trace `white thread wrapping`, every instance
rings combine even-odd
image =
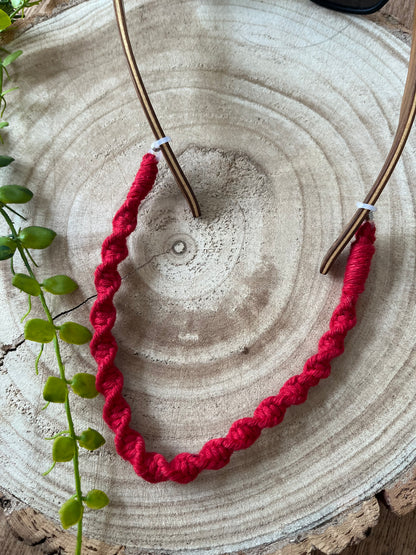
[[[151,145],[151,150],[155,151],[156,152],[160,150],[160,147],[161,145],[171,141],[171,138],[167,136],[164,137],[154,142]]]
[[[151,148],[148,152],[148,153],[153,154],[158,162],[160,161],[162,154],[160,147],[161,145],[171,141],[171,137],[166,136],[154,142],[151,144]]]
[[[152,149],[151,149],[147,152],[150,154],[154,155],[158,163],[161,159],[162,153],[160,150],[156,151],[155,151]]]
[[[377,208],[373,205],[360,202],[356,202],[357,209],[358,208],[360,208],[368,210],[372,212],[378,211],[377,210]]]

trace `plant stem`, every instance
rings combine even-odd
[[[37,1],[31,2],[25,2],[12,12],[9,17],[12,20],[17,16],[20,11],[25,8],[31,7],[31,6],[39,4],[41,0]]]
[[[79,470],[79,450],[70,409],[69,398],[67,395],[65,403],[65,409],[67,417],[69,433],[70,437],[73,439],[74,445],[74,453],[73,462],[75,482],[76,496],[79,502],[82,504],[81,480]],[[61,379],[66,381],[65,370],[62,360],[59,345],[58,337],[55,330],[54,338],[53,340],[58,366],[60,371]],[[78,523],[77,528],[77,541],[75,555],[81,555],[82,531],[82,515]],[[43,302],[44,306],[49,321],[53,324],[53,320],[47,307]],[[41,301],[42,299],[43,293],[41,293]]]
[[[70,437],[73,439],[75,448],[74,452],[73,462],[76,496],[78,500],[82,505],[82,500],[81,479],[79,469],[79,450],[69,403],[69,399],[67,395],[65,403],[65,409]],[[61,356],[59,340],[55,329],[53,341],[56,357],[61,379],[66,382],[65,369]],[[30,276],[39,283],[32,269],[23,247],[20,243],[17,243],[17,248],[24,264]],[[77,539],[75,555],[81,555],[82,535],[82,519],[83,515],[81,513],[81,518],[78,523],[77,528]],[[43,291],[41,290],[39,297],[46,316],[49,322],[54,326],[53,318],[47,304]],[[11,231],[13,238],[17,238],[18,234],[12,221],[3,207],[0,207],[0,212],[6,221]]]

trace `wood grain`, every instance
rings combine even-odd
[[[377,524],[379,517],[379,505],[376,499],[372,498],[364,503],[357,509],[349,513],[346,517],[338,519],[333,519],[330,524],[326,524],[320,529],[315,529],[302,540],[295,543],[287,545],[283,549],[278,551],[275,555],[303,555],[306,553],[321,553],[331,555],[343,553],[345,546],[352,545],[361,541],[368,535],[368,531]]]
[[[405,515],[416,508],[416,468],[413,468],[402,476],[392,485],[384,491],[384,498],[385,502],[392,512],[400,516]]]
[[[341,555],[414,555],[416,552],[416,512],[409,513],[405,516],[399,517],[392,513],[382,504],[380,506],[380,519],[378,525],[371,530],[367,530],[368,537],[357,546],[346,548]]]
[[[203,209],[204,219],[195,223],[164,166],[156,189],[144,206],[118,298],[120,351],[119,361],[126,378],[126,395],[134,408],[134,421],[152,448],[170,456],[183,449],[197,450],[207,438],[224,434],[233,420],[251,413],[261,398],[274,393],[313,351],[339,295],[342,263],[329,279],[318,276],[319,258],[380,166],[396,123],[409,49],[371,22],[330,14],[303,0],[231,3],[174,1],[167,12],[161,2],[128,2],[130,26],[137,31],[135,47],[163,121],[172,134]],[[216,553],[238,551],[269,554],[335,520],[345,521],[385,486],[395,481],[414,461],[414,333],[415,216],[411,183],[416,173],[413,139],[380,206],[378,252],[368,290],[359,305],[360,326],[348,340],[346,353],[334,366],[334,376],[310,394],[307,405],[290,410],[280,428],[266,433],[251,450],[236,455],[227,469],[206,474],[188,486],[145,484],[115,455],[111,435],[99,425],[100,401],[75,404],[79,427],[97,426],[109,441],[97,455],[81,459],[86,487],[105,487],[113,500],[108,510],[87,517],[86,535],[124,546],[132,553],[171,552]],[[25,32],[16,41],[27,53],[20,66],[19,112],[11,112],[9,140],[20,163],[13,177],[36,190],[30,220],[56,229],[61,235],[53,249],[39,255],[45,275],[64,267],[82,286],[70,300],[71,318],[86,322],[93,292],[91,277],[99,256],[99,245],[151,138],[133,95],[108,3],[95,0],[71,8]],[[50,446],[39,439],[63,427],[62,410],[40,411],[40,380],[30,372],[36,347],[22,340],[19,318],[25,306],[4,275],[0,287],[9,294],[1,329],[4,352],[2,371],[2,488],[53,519],[57,507],[72,491],[71,471],[63,464],[46,480],[38,475],[48,459]],[[86,349],[64,351],[69,370],[94,368]],[[51,354],[47,352],[41,366],[41,381],[54,372]],[[52,305],[58,316],[69,306],[57,298]],[[186,248],[178,253],[174,248],[180,241]]]
[[[383,11],[393,16],[406,27],[410,30],[412,26],[414,5],[415,5],[413,0],[390,0],[385,7]]]

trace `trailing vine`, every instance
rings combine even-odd
[[[98,395],[95,385],[95,376],[84,372],[77,373],[69,379],[61,355],[61,342],[73,345],[83,345],[90,342],[92,335],[89,329],[79,323],[68,321],[59,326],[55,324],[48,302],[48,295],[66,295],[76,290],[78,286],[71,277],[61,274],[41,279],[37,275],[40,270],[32,255],[32,250],[47,249],[54,240],[57,234],[50,228],[39,226],[16,227],[13,218],[26,219],[9,205],[24,204],[30,202],[33,196],[32,191],[22,185],[0,185],[0,213],[8,228],[8,234],[0,237],[0,261],[10,260],[12,279],[12,285],[28,296],[29,309],[22,319],[25,339],[40,344],[40,351],[34,362],[35,370],[38,375],[40,358],[47,343],[52,344],[55,354],[57,375],[48,376],[43,391],[43,397],[46,402],[44,409],[51,403],[63,404],[68,427],[47,440],[52,441],[52,465],[43,475],[50,473],[57,463],[72,462],[74,475],[74,486],[75,492],[59,509],[60,520],[64,530],[77,525],[77,537],[75,554],[80,555],[82,543],[82,521],[85,508],[101,509],[108,504],[109,499],[103,491],[94,489],[83,495],[79,465],[79,449],[94,451],[105,443],[103,436],[96,430],[89,428],[78,434],[75,428],[70,402],[70,393],[85,399],[92,399]],[[31,2],[24,0],[13,0],[6,2],[0,0],[0,33],[15,21],[24,17],[26,8],[39,4],[41,0]],[[17,87],[3,89],[3,82],[10,77],[7,68],[22,54],[21,50],[10,52],[3,48],[5,55],[0,61],[0,116],[2,120],[7,104],[5,97]],[[37,298],[44,312],[44,318],[27,319],[32,309],[32,298]],[[10,156],[0,155],[0,168],[8,167],[15,159]],[[9,123],[3,120],[0,124],[0,129],[7,127]],[[17,262],[22,266],[23,271],[16,272]]]
[[[32,1],[26,0],[12,0],[6,1],[0,0],[0,33],[9,28],[15,22],[25,17],[25,10],[35,5],[40,4],[41,0]],[[22,54],[21,50],[10,52],[5,48],[0,48],[2,55],[0,59],[0,129],[10,126],[7,120],[2,119],[7,106],[6,94],[7,95],[19,87],[10,87],[4,90],[3,85],[6,79],[10,77],[7,67],[12,63]],[[0,134],[0,142],[4,143],[3,137]]]

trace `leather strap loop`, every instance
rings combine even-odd
[[[415,117],[416,109],[416,10],[415,7],[414,16],[412,42],[408,73],[401,105],[398,127],[392,145],[385,162],[380,172],[371,189],[364,199],[363,203],[373,205],[375,204],[389,180],[402,152],[410,132]],[[352,238],[359,227],[368,216],[368,210],[362,208],[357,210],[338,238],[332,245],[323,259],[320,269],[321,274],[326,274],[329,270],[336,259]]]
[[[160,124],[150,100],[136,63],[128,33],[123,0],[113,0],[116,18],[123,47],[133,82],[144,112],[155,137],[157,141],[164,138],[165,134]],[[163,143],[160,148],[165,158],[167,163],[175,178],[187,201],[194,217],[199,217],[201,214],[199,205],[194,193],[172,149],[168,143]]]

